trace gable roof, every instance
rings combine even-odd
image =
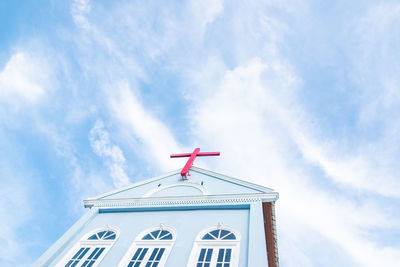
[[[211,177],[234,184],[247,188],[252,189],[260,193],[270,193],[275,191],[273,189],[256,184],[235,178],[207,170],[193,166],[192,166],[190,170],[197,173]],[[114,190],[112,190],[96,196],[88,198],[87,200],[96,200],[106,198],[128,190],[133,189],[138,187],[155,181],[159,181],[171,176],[175,175],[180,174],[181,169],[177,169],[179,170],[172,171],[162,175],[140,181]]]

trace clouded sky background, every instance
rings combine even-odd
[[[168,158],[171,153],[188,152],[198,146],[204,151],[221,151],[222,157],[196,160],[197,166],[273,188],[281,194],[276,207],[280,266],[398,266],[400,259],[400,88],[400,3],[396,1],[314,1],[308,0],[226,1],[79,1],[0,1],[0,266],[29,266],[85,212],[82,199],[179,168],[185,161]]]

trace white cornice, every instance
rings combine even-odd
[[[134,198],[112,199],[96,199],[98,200],[89,199],[84,201],[85,207],[112,208],[128,208],[133,207],[137,208],[156,207],[181,207],[209,205],[225,205],[246,204],[258,201],[269,202],[276,201],[279,196],[277,192],[271,192],[269,193],[243,194],[215,195],[193,196],[167,197],[143,198]]]

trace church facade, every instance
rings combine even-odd
[[[183,179],[179,170],[146,180],[84,200],[85,207],[89,208],[88,212],[77,222],[36,261],[34,266],[48,266],[71,267],[76,266],[161,267],[261,267],[265,266],[272,267],[278,266],[278,260],[274,212],[274,204],[278,197],[278,193],[268,188],[192,166],[190,170],[190,180]]]

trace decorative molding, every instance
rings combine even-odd
[[[269,193],[253,194],[236,194],[216,195],[194,196],[172,197],[146,198],[135,198],[113,199],[84,200],[84,206],[90,208],[95,207],[102,208],[100,207],[111,208],[116,207],[120,208],[139,207],[169,207],[209,205],[243,204],[256,202],[260,201],[267,202],[277,201],[278,197],[278,193],[274,192]]]
[[[150,250],[144,257],[142,263],[148,263],[149,257],[153,249],[160,248],[164,248],[165,250],[164,254],[163,254],[159,263],[159,266],[164,266],[166,261],[168,258],[176,239],[177,231],[172,227],[161,224],[157,227],[152,227],[145,230],[138,234],[133,242],[125,253],[125,254],[119,263],[117,267],[123,267],[129,265],[130,260],[133,256],[138,247],[147,248]],[[172,240],[143,240],[143,238],[146,234],[150,233],[156,230],[166,230],[170,232],[172,236]]]
[[[218,223],[218,225],[207,228],[200,231],[197,235],[190,254],[188,262],[186,266],[187,267],[197,266],[197,260],[199,256],[200,250],[204,248],[212,248],[216,251],[212,251],[211,266],[215,266],[216,260],[216,255],[218,249],[232,249],[231,259],[228,265],[232,267],[237,267],[239,264],[240,244],[241,240],[241,236],[240,232],[229,226]],[[202,240],[202,238],[205,234],[217,229],[222,229],[227,230],[235,234],[236,238],[235,240]]]
[[[260,193],[271,193],[275,191],[270,188],[262,186],[249,182],[221,174],[203,169],[198,167],[192,166],[190,170],[201,174],[210,176],[218,179],[223,180],[239,185],[252,189],[260,191]],[[96,200],[116,194],[133,188],[166,178],[171,176],[180,174],[180,169],[172,171],[162,175],[152,178],[146,179],[142,181],[120,188],[92,197],[91,197],[86,200]]]
[[[175,183],[161,186],[151,190],[144,195],[142,196],[145,197],[149,197],[154,194],[156,193],[172,187],[177,187],[181,186],[186,187],[193,187],[199,190],[203,195],[207,195],[208,193],[206,189],[201,185],[195,183],[185,182],[181,182],[179,183]]]

